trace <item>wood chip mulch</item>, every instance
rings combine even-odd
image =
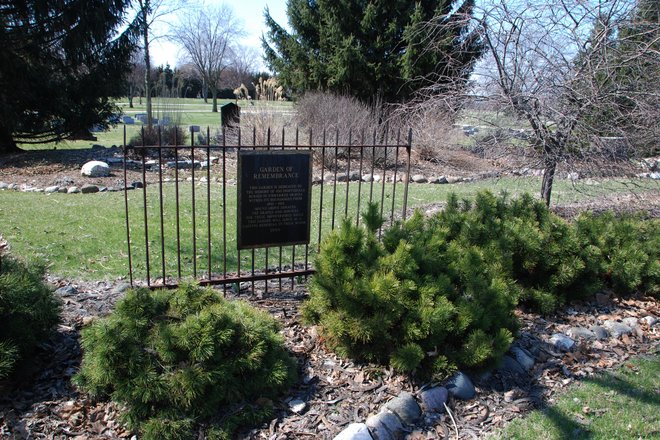
[[[660,345],[660,324],[650,327],[642,321],[633,334],[599,341],[579,341],[577,348],[569,352],[558,352],[547,342],[551,335],[574,326],[588,327],[606,320],[633,317],[660,316],[658,302],[651,298],[637,297],[600,303],[575,304],[564,309],[561,315],[546,317],[518,311],[522,324],[517,343],[535,355],[537,362],[528,376],[512,376],[497,372],[474,376],[478,394],[475,399],[468,401],[449,400],[450,413],[425,418],[414,431],[408,434],[409,439],[480,438],[532,410],[553,403],[556,393],[588,376],[624,364],[632,356],[657,356]],[[299,308],[307,294],[303,285],[289,290],[287,282],[281,292],[276,282],[271,285],[268,296],[258,288],[253,295],[251,289],[227,296],[248,301],[268,311],[281,322],[287,346],[298,360],[301,382],[275,405],[277,418],[257,429],[242,433],[240,438],[270,440],[308,438],[331,439],[351,422],[362,422],[371,414],[378,412],[382,405],[402,391],[418,392],[429,384],[416,382],[383,366],[355,364],[326,350],[315,328],[301,325]],[[73,283],[79,292],[64,299],[63,322],[48,342],[42,345],[36,364],[28,366],[21,383],[0,383],[0,438],[17,439],[98,439],[137,438],[134,433],[125,429],[118,418],[122,409],[112,402],[92,400],[77,390],[70,380],[79,367],[81,354],[78,338],[81,327],[94,316],[107,314],[120,296],[115,283]],[[50,279],[59,286],[69,284],[66,280]],[[302,401],[305,405],[294,405],[292,401]]]

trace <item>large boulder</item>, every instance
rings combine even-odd
[[[110,175],[110,168],[108,164],[104,162],[100,161],[89,161],[82,166],[81,173],[83,176],[94,177],[106,177]]]

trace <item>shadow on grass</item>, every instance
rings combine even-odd
[[[551,423],[553,423],[557,429],[561,434],[561,439],[589,439],[593,438],[593,435],[586,426],[579,423],[568,414],[553,406],[550,406],[543,409],[543,413]]]
[[[660,407],[660,394],[644,390],[637,387],[629,381],[614,374],[609,372],[605,372],[598,376],[590,377],[583,380],[586,383],[590,383],[604,389],[608,389],[617,393],[646,404],[654,405]]]

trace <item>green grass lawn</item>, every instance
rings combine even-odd
[[[127,252],[123,193],[102,193],[82,195],[27,193],[0,190],[0,233],[11,245],[16,255],[29,258],[36,257],[46,261],[51,273],[76,279],[108,279],[127,275]],[[236,269],[238,257],[236,250],[236,196],[235,187],[228,186],[226,192],[227,241],[222,226],[222,186],[211,183],[211,252],[213,273],[222,272],[226,263],[228,272]],[[461,197],[471,197],[479,190],[488,189],[496,193],[505,190],[514,195],[526,192],[537,194],[540,183],[538,178],[492,179],[453,185],[410,185],[408,207],[414,207],[446,200],[448,194],[453,191]],[[142,208],[142,190],[129,191],[129,216],[131,221],[132,249],[137,277],[145,278],[144,212]],[[192,236],[192,184],[183,182],[180,186],[180,229],[183,276],[192,274],[193,241]],[[166,273],[173,274],[176,268],[176,221],[174,183],[163,185],[164,224]],[[159,193],[156,184],[148,187],[148,217],[151,275],[156,277],[161,271]],[[199,184],[195,186],[196,198],[196,260],[200,274],[207,269],[208,253],[208,225],[206,221],[206,184]],[[623,183],[577,189],[566,181],[556,181],[553,203],[566,203],[584,200],[614,191],[629,191],[628,186]],[[311,236],[310,249],[315,252],[319,231],[320,188],[315,186],[313,192]],[[333,204],[332,185],[325,184],[323,194],[324,216],[321,220],[321,236],[330,231]],[[338,183],[335,204],[335,226],[339,225],[344,212],[346,186]],[[349,197],[349,217],[356,218],[358,183],[351,183]],[[395,211],[400,213],[403,197],[403,185],[398,184],[394,199]],[[392,206],[392,184],[385,186],[385,212],[387,216]],[[370,184],[363,183],[360,198],[362,212],[370,191]],[[270,249],[269,254],[269,266],[279,264],[279,249]],[[255,264],[259,269],[265,266],[265,250],[257,250]],[[244,250],[241,254],[242,269],[251,266],[251,252]],[[379,184],[373,184],[373,200],[380,201],[383,187]],[[283,250],[283,264],[291,264],[291,246]],[[303,246],[297,246],[296,253],[298,262],[303,252]]]
[[[154,98],[152,106],[154,118],[169,117],[175,124],[184,126],[195,125],[203,126],[203,132],[209,126],[212,132],[220,127],[220,113],[212,113],[212,102],[210,98],[206,104],[203,99],[183,98]],[[18,145],[25,150],[59,149],[80,149],[89,148],[96,143],[108,147],[115,145],[123,145],[123,131],[126,126],[127,140],[139,133],[142,125],[138,120],[135,125],[126,125],[120,123],[106,131],[92,133],[97,137],[97,141],[85,141],[81,140],[35,145]],[[290,113],[293,109],[293,102],[278,102],[256,101],[252,103],[238,102],[242,109],[243,125],[248,126],[254,124],[255,115],[267,113],[273,113],[283,115]],[[146,112],[146,102],[143,98],[141,105],[136,97],[133,102],[134,107],[130,108],[126,99],[117,102],[118,107],[122,110],[122,114],[133,117],[137,114]],[[235,100],[218,100],[218,107]]]
[[[605,371],[576,385],[559,397],[556,403],[542,410],[535,411],[526,417],[514,421],[503,430],[490,437],[491,440],[500,439],[535,439],[554,440],[575,439],[594,440],[655,439],[660,438],[660,359],[656,356],[651,358],[636,359],[626,363],[614,372]]]

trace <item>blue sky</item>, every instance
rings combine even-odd
[[[242,0],[234,1],[208,0],[204,4],[213,4],[224,3],[230,6],[233,10],[235,14],[243,23],[246,35],[241,44],[254,47],[261,53],[260,36],[266,32],[263,15],[263,11],[268,7],[273,18],[281,25],[287,25],[286,12],[286,0]],[[169,63],[172,67],[176,66],[181,57],[178,48],[173,44],[162,39],[153,42],[151,50],[153,64],[157,66]],[[168,17],[165,21],[169,21]]]

